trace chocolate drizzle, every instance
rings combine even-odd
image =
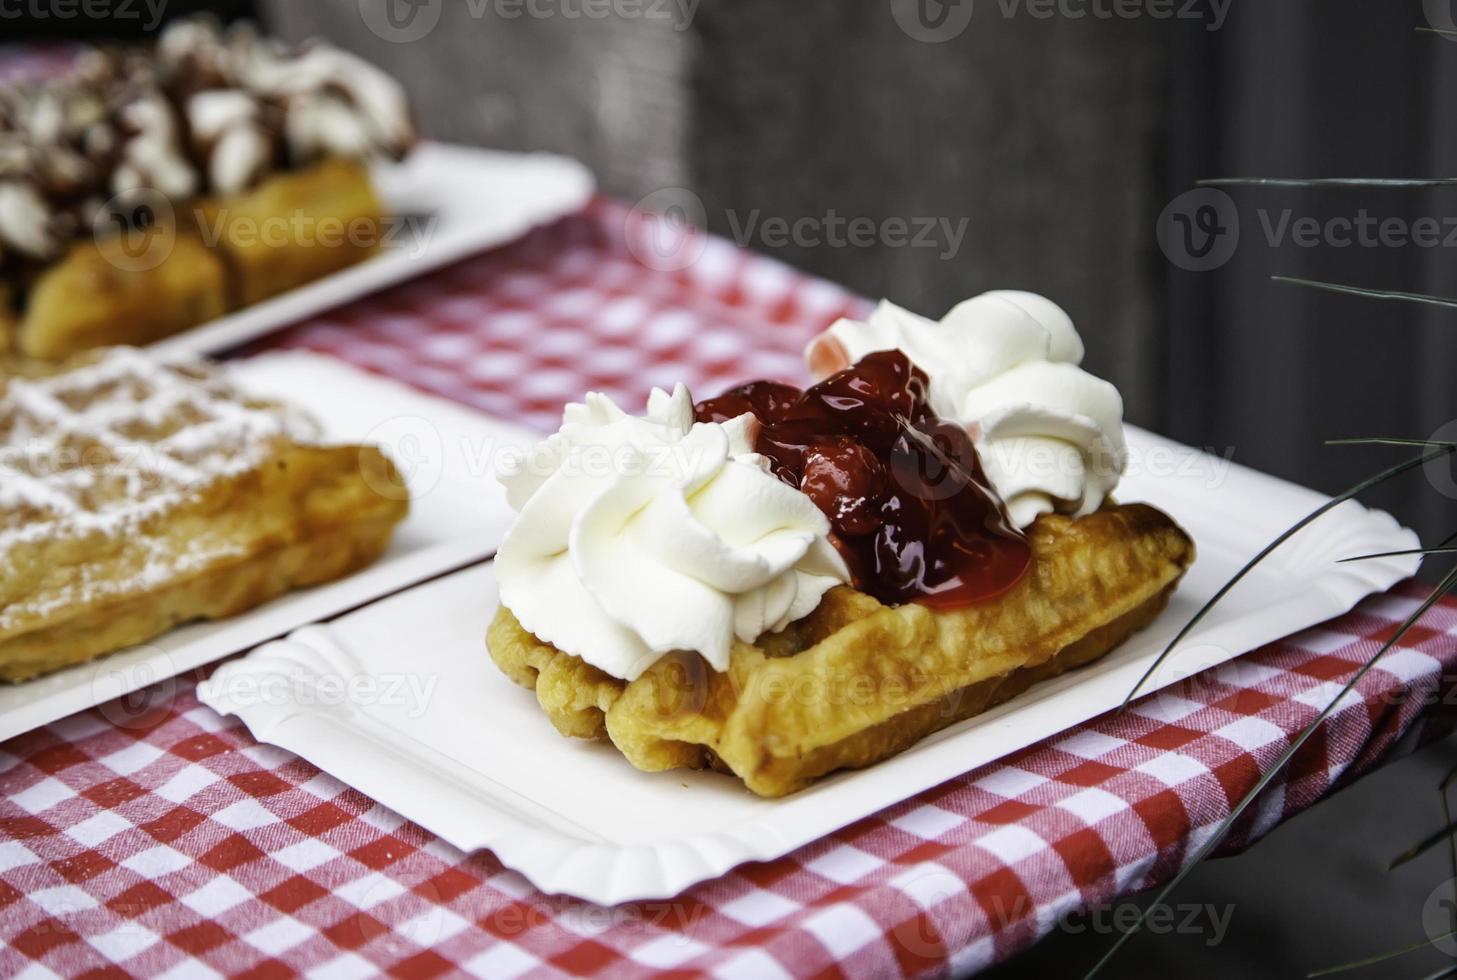
[[[97,48],[84,52],[67,75],[38,84],[0,85],[0,182],[13,187],[0,210],[0,277],[22,281],[59,257],[73,237],[89,234],[99,221],[127,221],[133,207],[159,193],[177,208],[196,196],[241,194],[276,170],[306,165],[323,156],[403,157],[417,138],[403,90],[386,73],[356,57],[318,42],[290,48],[264,37],[245,25],[224,30],[208,18],[198,18],[170,24],[157,44],[148,48]],[[230,94],[240,101],[205,133],[192,126],[197,96]],[[329,119],[349,138],[313,131],[312,122]]]

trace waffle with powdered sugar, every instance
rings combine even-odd
[[[316,530],[344,531],[361,514],[379,517],[379,486],[389,486],[390,470],[372,487],[370,465],[387,463],[374,449],[307,445],[299,418],[280,406],[252,401],[236,389],[217,366],[198,360],[163,360],[130,348],[112,348],[50,377],[0,379],[0,677],[6,676],[5,643],[66,626],[71,618],[121,606],[121,614],[148,617],[137,601],[197,582],[234,564],[265,565],[268,552],[305,547]],[[212,614],[208,595],[199,595],[200,607],[153,610],[150,619],[178,621]],[[345,489],[340,513],[321,512],[310,491],[336,491]],[[217,596],[236,583],[218,582]],[[125,641],[137,642],[136,630],[126,630]]]
[[[245,402],[214,366],[198,361],[162,361],[128,348],[114,348],[89,364],[49,377],[12,381],[0,388],[0,556],[22,542],[42,537],[122,534],[219,478],[256,466],[287,432],[287,419],[277,408]]]

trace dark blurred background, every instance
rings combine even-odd
[[[930,244],[815,245],[750,234],[742,243],[874,297],[885,296],[931,316],[988,287],[1031,288],[1064,304],[1087,339],[1090,368],[1120,384],[1131,420],[1331,493],[1396,458],[1390,450],[1324,447],[1327,438],[1374,435],[1457,438],[1457,310],[1334,295],[1270,281],[1277,274],[1457,298],[1457,189],[1232,189],[1189,194],[1201,177],[1434,177],[1457,171],[1457,40],[1430,30],[1457,28],[1449,0],[645,0],[618,0],[597,17],[590,0],[265,0],[256,2],[135,1],[141,16],[90,21],[8,17],[0,26],[3,41],[145,36],[154,26],[148,10],[169,18],[208,8],[225,17],[252,16],[292,40],[320,34],[393,70],[413,90],[424,128],[437,139],[572,154],[594,168],[605,191],[632,202],[665,188],[689,188],[701,198],[710,228],[731,237],[754,219],[937,220]],[[1232,934],[1218,950],[1181,935],[1141,938],[1115,975],[1286,976],[1420,939],[1420,905],[1442,873],[1441,859],[1390,877],[1381,862],[1436,823],[1435,782],[1445,748],[1392,768],[1293,824],[1243,858],[1206,867],[1183,890],[1188,899],[1236,903]],[[1457,482],[1446,472],[1418,474],[1367,495],[1434,541],[1457,528]],[[998,976],[1064,975],[1083,969],[1107,937],[1059,935]],[[1429,949],[1398,975],[1432,970]]]
[[[1132,421],[1332,493],[1392,459],[1391,451],[1325,447],[1326,439],[1370,435],[1430,436],[1456,417],[1457,311],[1332,295],[1270,281],[1274,274],[1457,297],[1457,188],[1333,190],[1238,188],[1181,198],[1202,177],[1442,176],[1457,152],[1457,42],[1429,29],[1455,26],[1449,0],[800,0],[393,0],[118,0],[109,19],[11,17],[0,24],[6,39],[146,36],[162,20],[209,8],[226,18],[252,16],[289,39],[323,34],[398,73],[416,96],[423,126],[436,139],[573,154],[594,168],[605,191],[632,202],[665,188],[689,188],[701,198],[710,228],[872,297],[885,296],[932,316],[984,288],[1021,287],[1045,293],[1069,309],[1088,342],[1088,366],[1121,386]],[[938,222],[925,245],[880,239],[869,246],[783,241],[764,230],[766,219],[811,220],[822,230],[835,218]],[[1434,540],[1456,529],[1450,513],[1457,481],[1416,475],[1368,496]],[[1436,241],[1406,243],[1425,220]],[[1366,244],[1347,224],[1371,223]],[[1223,235],[1199,231],[1210,214]]]

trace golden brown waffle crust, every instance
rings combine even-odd
[[[848,587],[832,590],[812,615],[755,644],[735,643],[728,672],[714,673],[697,654],[670,654],[629,684],[535,638],[503,606],[488,629],[487,646],[498,667],[513,681],[534,691],[546,715],[564,736],[609,740],[640,770],[717,767],[738,775],[752,792],[771,797],[792,793],[833,770],[866,766],[896,754],[927,735],[1014,697],[1035,683],[1098,659],[1156,619],[1194,558],[1193,542],[1171,518],[1149,505],[1111,505],[1078,520],[1055,515],[1042,516],[1030,529],[1034,565],[1021,583],[999,598],[967,608],[939,612],[914,604],[891,608]]]
[[[79,602],[49,610],[44,619],[0,634],[0,681],[22,681],[151,640],[178,625],[194,620],[227,618],[256,607],[291,590],[339,579],[373,562],[385,551],[395,528],[408,512],[408,500],[395,467],[377,448],[354,446],[320,447],[289,444],[279,449],[257,469],[214,483],[187,504],[160,517],[150,532],[182,548],[197,540],[230,542],[230,552],[171,580],[108,596],[104,601]],[[88,555],[85,544],[58,540],[50,547],[52,563],[86,569],[85,574],[123,576],[129,574],[127,551]]]
[[[173,219],[139,236],[124,249],[113,239],[80,239],[23,294],[17,284],[0,282],[0,355],[10,350],[40,361],[61,361],[80,352],[108,346],[149,344],[347,268],[376,254],[383,234],[383,209],[364,163],[330,158],[300,170],[273,175],[245,194],[178,203]],[[18,298],[22,308],[18,315],[9,312]]]
[[[154,357],[133,349],[117,348],[84,355],[32,378],[0,378],[0,680],[22,680],[145,641],[189,620],[232,616],[286,592],[346,575],[380,555],[409,508],[408,491],[392,462],[377,447],[317,444],[313,427],[283,406],[250,398],[216,365],[195,359]]]

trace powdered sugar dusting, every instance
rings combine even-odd
[[[24,546],[68,539],[95,541],[99,550],[121,541],[144,554],[127,582],[95,581],[84,564],[68,580],[6,604],[0,594],[0,633],[53,609],[110,593],[143,589],[215,559],[228,545],[194,543],[180,553],[145,534],[147,522],[188,501],[217,481],[258,467],[294,428],[285,410],[249,403],[211,363],[188,359],[160,359],[126,347],[105,351],[95,362],[51,378],[9,380],[0,391],[0,568],[17,564]]]

